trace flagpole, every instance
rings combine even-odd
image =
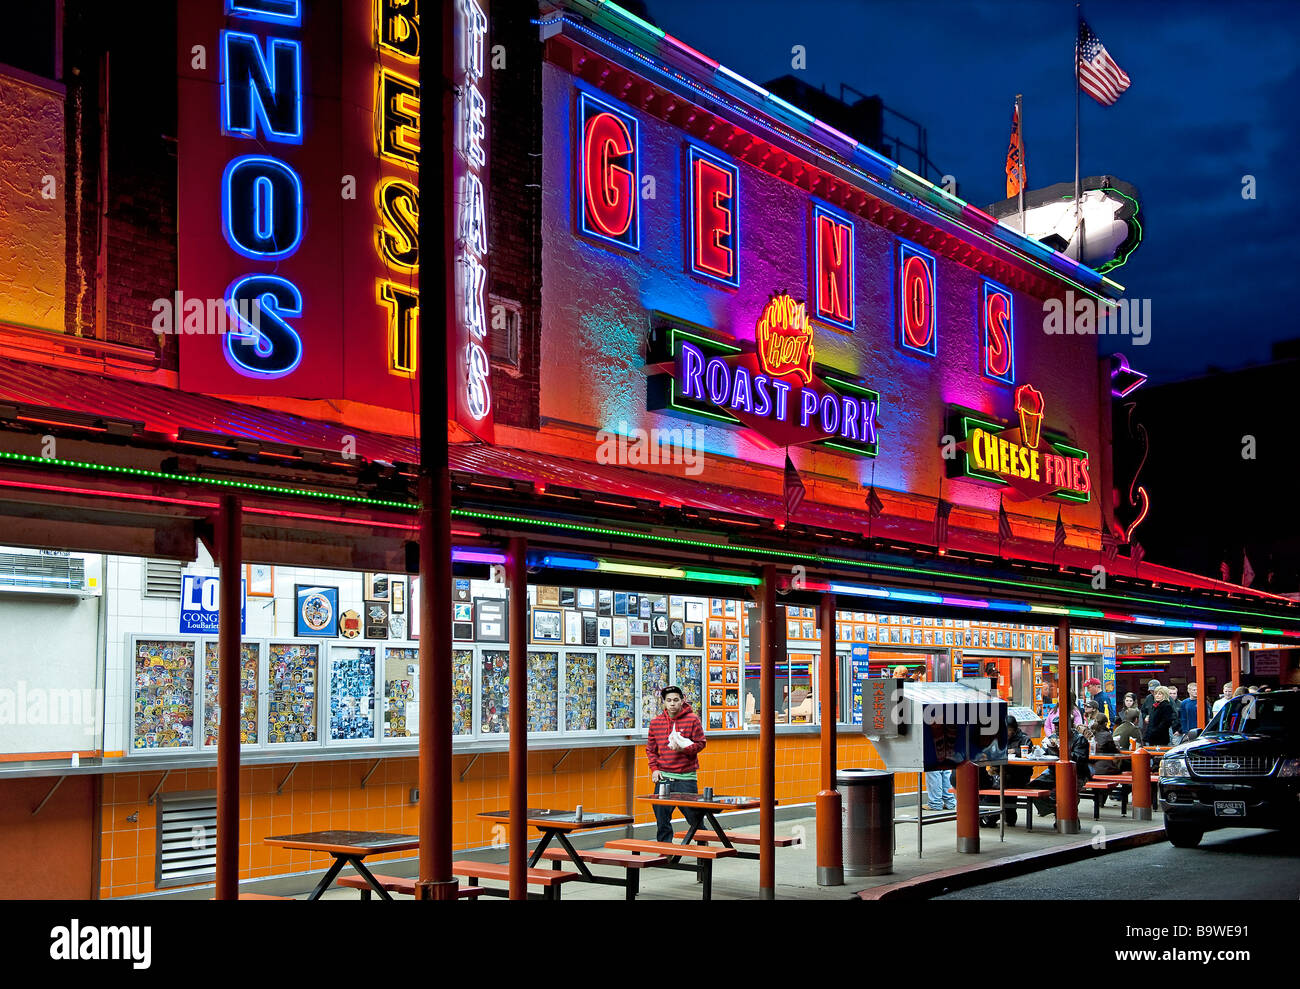
[[[1024,133],[1024,122],[1022,100],[1022,94],[1016,94],[1016,112],[1019,131],[1020,153],[1020,160],[1019,164],[1020,172],[1018,187],[1018,204],[1022,233],[1026,233],[1024,206],[1024,187],[1027,180],[1026,153],[1026,145]]]
[[[1076,230],[1078,234],[1078,253],[1077,260],[1082,264],[1084,244],[1081,211],[1080,148],[1080,75],[1079,70],[1080,56],[1079,43],[1082,24],[1081,3],[1076,2],[1076,26],[1075,37],[1076,43],[1075,66],[1075,211]]]

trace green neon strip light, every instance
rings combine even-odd
[[[118,475],[172,481],[184,484],[201,484],[230,489],[255,491],[332,501],[387,507],[415,512],[420,506],[412,503],[325,492],[301,488],[261,484],[253,482],[179,474],[144,469],[24,455],[0,450],[0,460],[109,473]]]
[[[1104,612],[1087,609],[1069,608],[1068,612],[1071,617],[1081,617],[1104,618]]]
[[[761,579],[752,576],[730,573],[723,573],[685,569],[685,577],[690,580],[704,581],[717,583],[750,586],[761,586]]]
[[[1138,236],[1132,247],[1123,256],[1109,260],[1096,269],[1098,273],[1103,275],[1125,264],[1131,254],[1141,243],[1143,239],[1143,232],[1141,224],[1137,219],[1137,211],[1140,207],[1136,201],[1119,190],[1111,187],[1106,187],[1100,190],[1104,193],[1113,193],[1131,202],[1134,206],[1135,210],[1132,222],[1137,226]]]
[[[996,585],[1082,594],[1077,588],[1043,582],[1038,584],[1001,578],[976,576],[937,570],[914,565],[904,566],[817,554],[800,553],[772,548],[753,547],[722,542],[666,536],[623,528],[594,526],[549,519],[545,520],[467,509],[452,509],[451,515],[458,517],[550,528],[673,545],[678,545],[806,562],[823,566],[846,567],[928,576],[983,585]],[[1092,591],[1087,596],[1118,601],[1152,604],[1158,607],[1218,613],[1235,616],[1247,615],[1273,618],[1277,617],[1250,611],[1239,611],[1208,605],[1196,605],[1141,596]],[[1242,627],[1242,631],[1263,634],[1263,629]]]
[[[604,6],[627,20],[632,21],[645,31],[659,39],[664,38],[665,32],[614,3],[610,2],[606,0]]]

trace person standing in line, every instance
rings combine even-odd
[[[1150,715],[1155,703],[1155,691],[1162,686],[1158,679],[1153,678],[1148,681],[1147,687],[1148,693],[1143,699],[1140,705],[1141,716],[1140,721],[1140,727],[1145,739],[1149,730]]]
[[[1231,698],[1234,692],[1234,685],[1230,682],[1226,682],[1222,689],[1221,695],[1214,703],[1211,712],[1211,716],[1216,715],[1219,711]]]
[[[1171,730],[1177,726],[1177,719],[1169,699],[1168,690],[1164,687],[1157,687],[1153,693],[1154,702],[1149,719],[1149,726],[1145,736],[1145,744],[1153,746],[1169,746]]]
[[[1194,680],[1188,684],[1188,697],[1182,701],[1179,707],[1179,726],[1182,734],[1198,728],[1198,684]]]
[[[1101,680],[1094,678],[1089,678],[1084,683],[1084,688],[1098,704],[1099,710],[1104,710],[1107,726],[1113,728],[1117,723],[1117,713],[1114,700],[1111,694],[1103,690]]]
[[[703,727],[689,704],[684,702],[682,690],[675,685],[661,689],[663,711],[654,718],[649,727],[646,749],[652,782],[658,791],[660,783],[666,783],[670,793],[698,793],[698,754],[707,745]],[[671,842],[673,837],[671,822],[674,806],[655,804],[654,809],[657,824],[656,841]],[[689,826],[697,829],[704,820],[703,811],[687,808],[676,808],[681,810]]]

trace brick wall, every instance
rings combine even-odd
[[[490,293],[523,304],[518,372],[496,366],[492,379],[497,423],[536,430],[539,423],[538,349],[540,337],[540,285],[541,77],[541,51],[536,28],[529,21],[536,13],[534,4],[499,0],[493,5],[490,43],[495,55],[504,54],[505,68],[493,68],[490,149]]]

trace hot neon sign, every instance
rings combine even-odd
[[[256,35],[224,29],[219,38],[221,65],[221,131],[229,136],[282,143],[302,144],[302,45],[292,38],[268,37],[264,49]],[[224,170],[220,192],[223,235],[229,245],[238,255],[260,262],[278,262],[293,256],[301,244],[306,221],[302,182],[294,168],[280,159],[263,153],[233,157]],[[303,341],[288,320],[303,315],[303,295],[294,283],[280,274],[249,274],[233,281],[226,291],[227,308],[236,328],[223,337],[226,359],[240,374],[275,379],[292,373],[303,360]],[[300,0],[225,0],[228,16],[284,27],[302,27]],[[257,312],[260,318],[250,322],[249,312]]]
[[[816,443],[870,456],[876,455],[879,394],[860,384],[814,368],[812,336],[806,306],[781,293],[768,301],[757,324],[754,350],[745,350],[706,331],[674,320],[652,330],[650,363],[664,366],[666,373],[652,375],[649,382],[649,409],[670,409],[747,427],[763,446],[774,447]]]

